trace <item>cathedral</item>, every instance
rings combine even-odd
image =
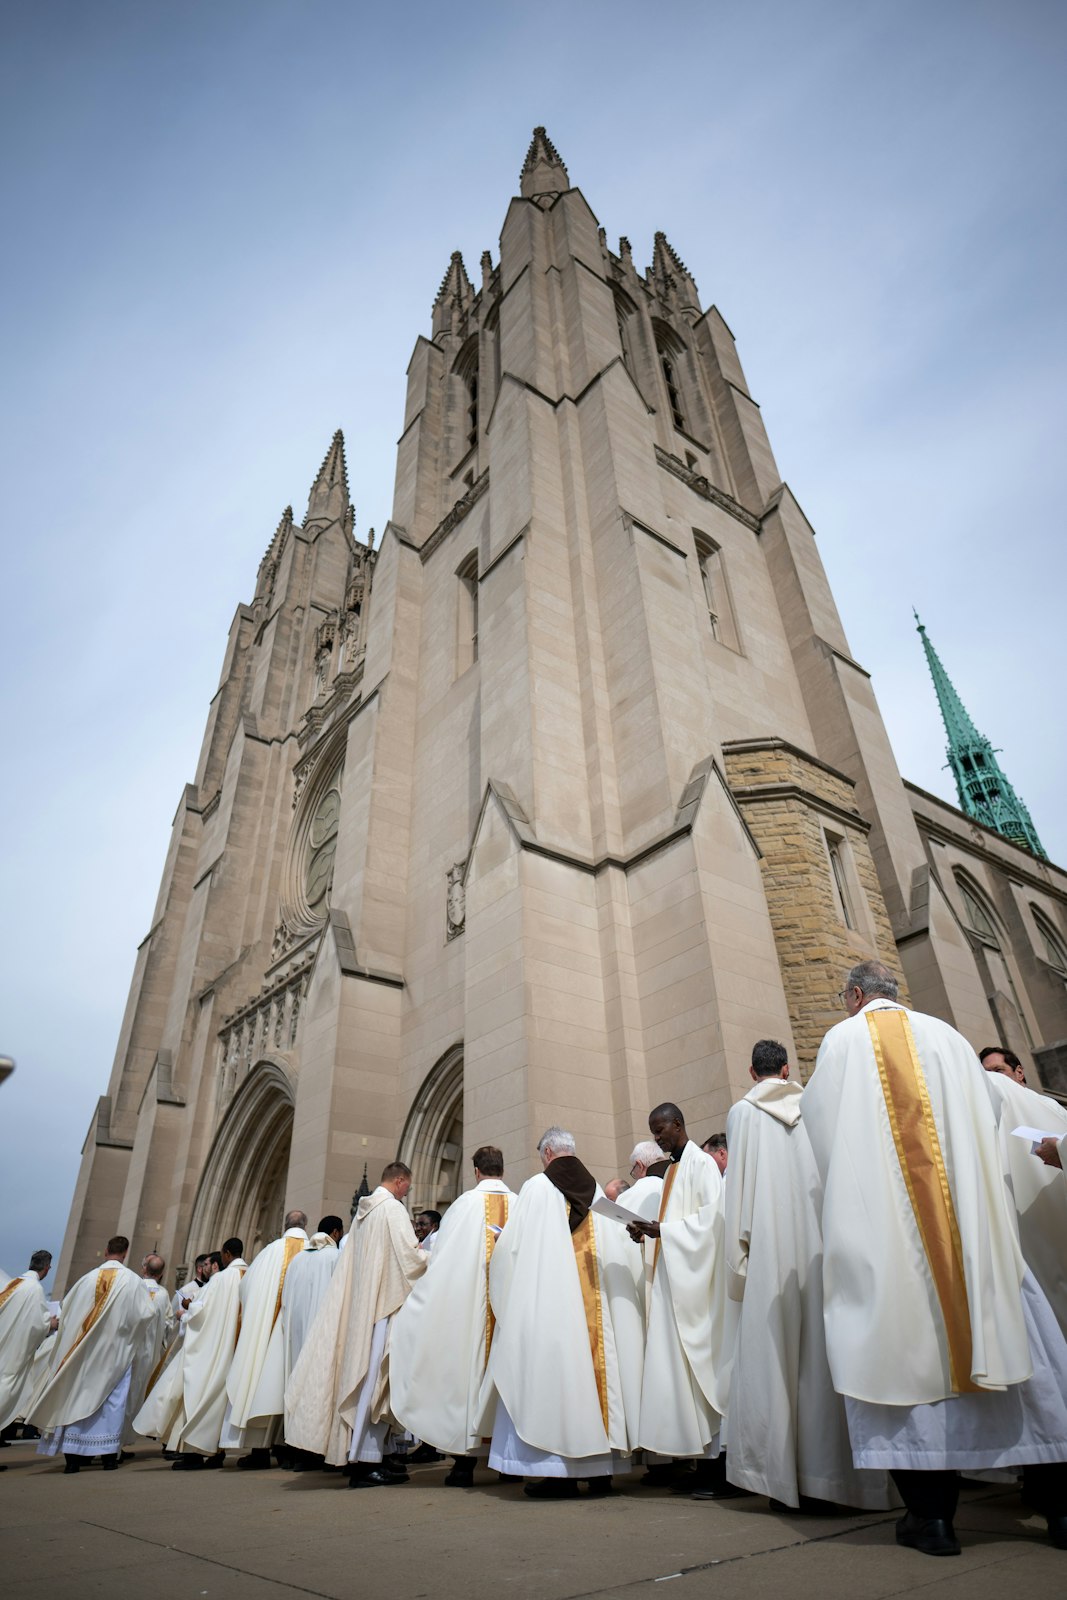
[[[493,257],[483,253],[477,284],[454,253],[410,360],[392,517],[376,543],[357,539],[341,432],[330,442],[301,520],[287,507],[232,624],[195,774],[179,801],[152,924],[141,944],[110,1080],[91,1119],[57,1276],[60,1289],[95,1264],[110,1233],[162,1251],[182,1282],[195,1255],[236,1232],[250,1257],[278,1232],[285,1207],[349,1215],[355,1190],[397,1155],[413,1168],[412,1205],[442,1209],[471,1181],[470,1153],[483,1142],[501,1146],[513,1188],[536,1168],[535,1141],[551,1122],[573,1129],[583,1159],[603,1179],[624,1172],[651,1105],[674,1099],[699,1139],[723,1127],[729,1105],[747,1089],[752,1042],[774,1036],[806,1076],[824,1031],[842,1015],[838,992],[849,964],[876,956],[900,974],[907,1003],[951,1021],[976,1047],[1000,1041],[1021,1055],[1031,1086],[1067,1091],[1067,875],[1045,859],[1024,807],[997,812],[1011,786],[975,772],[993,748],[957,725],[947,675],[922,632],[961,782],[959,810],[901,780],[867,673],[846,640],[808,520],[780,473],[727,323],[662,233],[643,272],[626,237],[613,249],[544,129],[536,129]]]

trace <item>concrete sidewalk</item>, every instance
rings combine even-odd
[[[895,1545],[892,1512],[838,1520],[771,1514],[762,1498],[712,1504],[636,1487],[639,1473],[615,1480],[619,1492],[604,1500],[536,1504],[481,1469],[471,1492],[441,1487],[447,1464],[413,1469],[410,1485],[350,1493],[344,1476],[234,1470],[178,1475],[148,1446],[116,1474],[90,1468],[71,1478],[27,1444],[0,1450],[0,1568],[6,1593],[24,1600],[106,1595],[111,1600],[289,1600],[308,1595],[352,1600],[649,1600],[668,1593],[671,1600],[773,1596],[778,1600],[879,1600],[921,1589],[934,1600],[997,1600],[1065,1592],[1067,1555],[1049,1546],[1042,1521],[998,1488],[965,1490],[957,1521],[963,1556],[937,1561]]]

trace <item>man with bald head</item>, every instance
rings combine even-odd
[[[726,1401],[730,1345],[726,1329],[727,1311],[722,1264],[724,1225],[721,1176],[716,1162],[689,1139],[681,1110],[673,1103],[662,1103],[651,1112],[648,1121],[651,1136],[669,1161],[656,1220],[630,1224],[631,1238],[655,1240],[648,1308],[648,1319],[638,1443],[659,1456],[694,1459],[697,1463],[696,1488],[703,1491],[719,1477],[710,1464],[720,1453],[720,1434]]]

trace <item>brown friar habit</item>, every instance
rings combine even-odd
[[[646,1169],[645,1175],[652,1177],[664,1177],[672,1163],[672,1157],[664,1157],[664,1158],[650,1164]]]
[[[596,1190],[596,1180],[576,1156],[558,1156],[545,1169],[545,1174],[569,1203],[569,1229],[573,1235],[584,1221],[592,1204]]]

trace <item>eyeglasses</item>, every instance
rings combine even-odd
[[[635,1162],[631,1168],[629,1172],[629,1177],[633,1178],[638,1168],[639,1163]]]

